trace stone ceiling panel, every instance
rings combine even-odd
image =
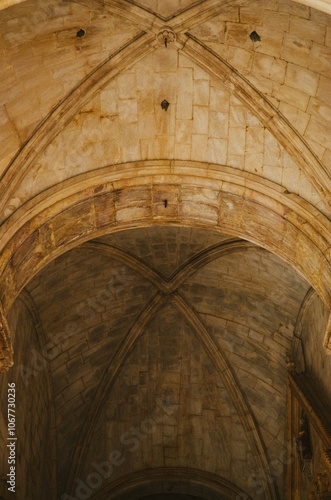
[[[148,262],[165,277],[170,277],[172,273],[176,270],[192,257],[196,254],[213,245],[227,240],[229,237],[218,233],[195,228],[161,227],[156,226],[146,229],[139,229],[128,232],[124,231],[100,238],[99,241],[121,248],[123,248]]]
[[[173,306],[165,305],[145,329],[120,373],[110,393],[92,438],[94,445],[86,454],[84,468],[80,472],[80,477],[87,477],[93,469],[93,464],[105,462],[112,452],[117,454],[118,462],[111,472],[110,482],[131,472],[153,467],[172,466],[190,467],[215,473],[241,487],[249,493],[253,493],[254,462],[243,426],[220,375],[192,331]]]
[[[28,289],[39,311],[44,333],[45,354],[49,361],[53,382],[58,431],[58,442],[60,449],[65,448],[69,451],[59,460],[59,472],[63,482],[70,458],[88,412],[102,375],[114,356],[119,345],[144,304],[148,301],[153,292],[153,287],[125,265],[101,256],[94,252],[78,249],[64,255],[50,265],[28,285]]]
[[[83,107],[66,128],[54,140],[30,170],[9,204],[20,205],[42,190],[76,175],[96,170],[102,167],[140,160],[174,159],[197,161],[231,166],[247,173],[253,173],[280,184],[290,192],[297,194],[321,209],[326,209],[315,189],[300,168],[273,136],[243,104],[186,57],[174,50],[161,47],[133,67],[116,78],[91,101]],[[170,103],[167,112],[160,107],[164,99]]]
[[[73,2],[59,3],[53,0],[41,1],[28,0],[22,4],[14,6],[0,13],[0,58],[2,70],[0,85],[0,125],[1,139],[0,148],[3,154],[0,160],[0,176],[9,161],[34,130],[55,106],[100,63],[139,33],[138,29],[123,19],[106,16],[98,9],[92,10]],[[84,30],[84,36],[77,36],[78,30]]]
[[[309,286],[282,261],[260,248],[200,229],[169,227],[154,227],[123,232],[103,237],[91,244],[86,244],[58,258],[31,281],[27,288],[39,313],[44,334],[45,352],[49,359],[54,389],[58,447],[71,450],[59,462],[59,489],[64,491],[73,460],[77,460],[83,443],[94,442],[82,471],[78,461],[70,476],[72,481],[87,474],[92,463],[99,463],[114,450],[125,450],[127,457],[112,479],[144,467],[180,466],[200,468],[219,475],[249,491],[248,482],[253,483],[254,454],[228,387],[220,377],[217,362],[206,354],[206,348],[183,316],[195,314],[207,329],[206,334],[218,348],[221,355],[225,354],[258,424],[269,458],[279,462],[283,451],[283,427],[285,403],[286,353],[290,351],[294,325],[300,304]],[[174,295],[174,306],[168,305],[146,317],[148,326],[138,327],[136,343],[121,355],[120,348],[158,287],[163,287],[162,276],[154,287],[150,282],[150,265],[169,278],[181,267],[182,277],[178,280],[179,292],[185,296],[190,309],[182,310]],[[155,404],[164,409],[168,398],[175,413],[153,433],[148,431]],[[208,264],[202,259],[199,270],[184,262],[195,262],[197,255],[208,255],[208,248],[224,248],[230,244],[235,246]],[[143,423],[146,430],[144,439],[130,434]],[[112,248],[121,250],[116,259],[111,255]],[[282,475],[275,478],[282,492]],[[102,401],[109,392],[109,398],[104,407]],[[103,439],[107,428],[108,441]],[[165,297],[158,291],[161,302]]]
[[[331,105],[329,88],[331,75],[329,62],[331,54],[329,35],[331,23],[331,16],[302,5],[286,2],[266,2],[262,0],[255,0],[238,7],[234,6],[231,11],[232,15],[226,18],[221,15],[193,29],[191,33],[213,50],[234,67],[274,104],[305,139],[318,157],[331,173],[331,141]],[[250,37],[254,31],[260,38],[253,41]]]
[[[181,288],[187,297],[191,297],[196,309],[202,314],[221,317],[225,320],[232,320],[248,328],[259,325],[261,332],[275,332],[282,324],[290,339],[293,331],[300,305],[309,287],[308,283],[286,264],[277,257],[260,248],[243,248],[242,251],[234,251],[228,255],[223,256],[203,268],[188,278]],[[210,297],[215,293],[219,300],[215,301]]]
[[[287,384],[286,359],[291,350],[294,328],[301,303],[308,289],[308,284],[276,257],[259,248],[246,250],[240,253],[225,255],[209,264],[190,277],[181,288],[200,316],[219,348],[226,356],[231,365],[256,419],[270,459],[274,465],[274,475],[279,491],[283,490],[283,463],[286,458],[284,443],[285,436],[284,432],[286,393]]]

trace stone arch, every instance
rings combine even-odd
[[[121,500],[125,498],[130,498],[130,500],[139,500],[143,494],[158,494],[170,492],[177,493],[184,493],[190,495],[201,495],[196,499],[200,498],[205,500],[228,499],[241,499],[250,500],[247,494],[245,494],[235,485],[226,480],[204,471],[183,467],[174,469],[170,467],[165,467],[161,469],[156,468],[139,471],[107,485],[99,492],[92,497],[96,500],[105,500],[110,498],[114,500]]]
[[[144,264],[140,263],[136,257],[131,257],[127,253],[115,248],[95,242],[85,244],[83,248],[87,248],[100,251],[106,255],[110,255],[137,269],[139,273],[147,277],[158,289],[142,311],[139,318],[128,332],[126,337],[112,361],[109,365],[94,395],[92,407],[85,420],[74,454],[68,478],[66,490],[74,493],[74,479],[79,476],[88,445],[91,441],[94,429],[101,410],[118,376],[119,371],[141,336],[146,326],[168,300],[173,304],[180,314],[192,328],[196,336],[220,374],[233,404],[236,408],[247,435],[253,457],[256,463],[265,476],[266,492],[266,498],[272,498],[276,497],[266,451],[251,411],[226,359],[209,336],[208,332],[196,313],[177,289],[181,281],[198,267],[221,255],[241,249],[251,247],[250,243],[239,241],[231,241],[225,244],[216,245],[198,254],[196,260],[186,262],[174,276],[167,279],[157,275],[153,270]]]
[[[132,64],[153,50],[152,41],[154,41],[154,35],[148,35],[143,32],[122,48],[117,53],[113,54],[96,68],[81,82],[73,89],[69,93],[49,114],[38,126],[7,167],[0,181],[0,195],[1,199],[0,210],[3,211],[8,200],[19,184],[30,167],[36,160],[41,153],[54,139],[85,103],[89,101],[95,94],[115,76]]]
[[[186,32],[188,21],[191,27],[215,15],[215,10],[219,9],[219,3],[214,0],[207,0],[201,12],[201,6],[192,12],[182,13],[168,19],[160,18],[147,10],[135,4],[128,5],[125,1],[119,0],[105,10],[110,14],[115,14],[134,21],[143,31],[129,43],[113,54],[96,68],[59,103],[39,125],[8,166],[0,182],[1,211],[4,208],[30,166],[34,163],[43,150],[48,146],[79,110],[90,99],[115,76],[159,46],[158,34],[162,34],[162,29],[171,29],[176,36],[176,48],[214,77],[244,103],[302,168],[325,202],[329,206],[329,193],[331,184],[330,175],[302,137],[264,95],[260,92],[234,68],[198,40]],[[237,4],[239,0],[233,0],[225,4]],[[96,0],[89,0],[92,5],[98,4]]]
[[[285,194],[279,186],[253,175],[244,175],[233,169],[209,164],[164,161],[132,163],[121,166],[120,174],[111,167],[101,169],[95,174],[77,176],[38,195],[19,210],[4,224],[0,262],[0,290],[2,318],[2,364],[4,368],[12,365],[12,350],[9,330],[4,317],[20,291],[34,275],[56,257],[84,242],[107,233],[137,227],[168,224],[210,228],[251,241],[278,255],[299,271],[315,289],[327,307],[331,308],[330,227],[331,223],[320,213],[298,197]],[[329,343],[329,326],[325,338],[325,348]],[[166,196],[167,204],[163,203]]]

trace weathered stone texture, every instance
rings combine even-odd
[[[225,353],[234,369],[241,386],[250,404],[268,449],[269,458],[280,463],[284,452],[284,428],[285,418],[286,376],[285,363],[287,354],[291,349],[291,343],[294,325],[289,323],[289,311],[293,306],[297,312],[308,285],[294,275],[290,276],[288,271],[281,272],[279,267],[276,275],[272,269],[275,257],[268,255],[263,251],[247,250],[244,254],[236,255],[236,265],[230,264],[234,256],[225,256],[204,267],[203,271],[193,275],[183,286],[186,295],[195,305],[196,310],[201,314],[220,350]],[[283,476],[279,475],[275,478],[280,492],[283,487]],[[287,288],[288,279],[293,281],[291,287]],[[260,290],[257,297],[254,290]]]
[[[111,487],[118,480],[131,485],[126,475],[164,467],[194,469],[180,492],[210,500],[220,499],[218,486],[210,496],[198,473],[211,473],[216,483],[230,481],[231,499],[236,485],[255,500],[285,498],[285,429],[289,427],[295,440],[298,429],[285,417],[299,410],[287,392],[289,353],[328,407],[330,401],[331,361],[321,346],[329,340],[327,305],[331,306],[330,233],[331,111],[331,23],[328,15],[293,0],[263,0],[219,2],[215,0],[148,0],[105,2],[86,0],[81,3],[27,0],[0,10],[0,309],[6,312],[13,338],[14,367],[0,378],[0,497],[8,499],[3,476],[7,473],[6,432],[7,381],[17,382],[17,433],[18,441],[17,500],[57,500],[65,493],[81,499],[76,490],[79,480],[94,482],[97,464],[112,461],[109,495],[105,490],[100,498],[112,497]],[[330,436],[323,442],[314,427],[315,462],[331,444]],[[120,498],[149,498],[149,483],[143,483],[139,494]],[[308,496],[309,480],[305,479],[299,489],[303,500]],[[162,493],[172,486],[162,477]],[[311,285],[321,297],[312,298]],[[106,482],[104,477],[95,489],[100,489]],[[259,478],[264,480],[261,496]]]
[[[197,253],[205,249],[214,244],[219,243],[228,239],[225,235],[205,231],[204,229],[179,228],[168,226],[167,228],[155,226],[152,231],[149,229],[140,229],[134,230],[129,233],[124,231],[103,237],[101,240],[122,248],[125,248],[139,257],[144,259],[167,278],[178,268]]]
[[[314,387],[318,387],[322,400],[328,401],[328,394],[331,381],[330,376],[331,359],[322,348],[323,342],[323,331],[325,331],[328,318],[328,312],[323,305],[317,295],[316,296],[305,312],[301,329],[298,333],[301,339],[304,359],[304,370],[308,375]],[[300,357],[300,351],[296,354]],[[298,358],[300,364],[302,360]]]
[[[15,406],[11,416],[15,414],[15,437],[17,438],[15,454],[16,462],[16,492],[17,498],[36,499],[53,495],[51,480],[54,463],[54,420],[52,416],[51,390],[50,381],[48,377],[48,362],[43,358],[40,346],[40,332],[34,323],[31,314],[24,302],[19,299],[11,309],[8,319],[10,327],[14,333],[15,363],[15,370],[5,374],[1,374],[0,389],[1,404],[0,433],[1,448],[5,453],[0,453],[0,471],[4,478],[9,471],[8,458],[8,421],[7,417],[8,399],[8,384],[15,383]],[[4,498],[8,498],[8,491],[6,481],[0,481],[0,494]],[[39,474],[31,474],[32,470],[41,472]],[[49,446],[45,447],[45,442],[49,442]]]
[[[80,111],[64,131],[51,144],[16,192],[16,197],[23,202],[42,188],[46,188],[71,176],[112,164],[136,160],[152,160],[156,158],[176,158],[184,160],[197,160],[223,164],[257,174],[282,185],[292,192],[299,194],[309,201],[313,200],[322,208],[323,204],[303,173],[293,160],[289,159],[284,149],[270,133],[238,100],[232,98],[228,92],[216,86],[207,74],[171,49],[160,48],[153,54],[116,79]],[[285,81],[278,91],[283,95],[282,110],[297,119],[303,119],[302,131],[305,127],[312,138],[315,130],[307,112],[309,97],[302,89],[298,72],[305,72],[308,87],[317,90],[317,81],[315,73],[290,64]],[[327,105],[317,108],[316,99],[309,109],[314,109],[313,115],[319,117],[328,115]],[[167,111],[161,110],[161,102],[166,97],[170,105]],[[164,59],[164,51],[172,56]],[[137,217],[145,216],[143,211]],[[147,90],[143,86],[147,80]],[[160,64],[159,58],[165,61]]]
[[[94,449],[90,449],[86,458],[83,475],[87,476],[93,469],[92,463],[96,460],[106,460],[110,453],[118,450],[122,458],[122,463],[113,470],[110,481],[122,476],[130,471],[153,466],[187,466],[218,473],[231,480],[236,479],[238,486],[244,485],[249,475],[253,475],[253,462],[250,469],[245,466],[250,450],[247,444],[244,430],[220,376],[185,321],[179,317],[174,307],[165,306],[151,322],[133,350],[128,361],[129,368],[122,371],[110,392],[104,411],[100,416],[98,427],[100,435],[94,434],[94,439],[101,443]],[[239,480],[238,473],[239,468],[243,474]],[[99,438],[107,435],[106,441]]]
[[[7,129],[1,130],[1,151],[5,153],[0,159],[0,172],[17,151],[20,146],[59,101],[93,69],[137,33],[137,29],[122,19],[107,19],[96,11],[92,12],[86,7],[76,4],[60,5],[53,1],[35,2],[30,1],[1,12],[1,37],[0,46],[3,59],[2,65],[3,69],[0,85],[0,103],[4,105],[8,118]],[[75,35],[80,28],[85,28],[86,36],[80,39]]]
[[[105,368],[114,355],[123,336],[121,332],[127,330],[137,313],[137,308],[141,302],[147,300],[151,292],[151,287],[143,285],[127,267],[89,253],[79,251],[64,256],[50,267],[43,279],[33,281],[29,287],[32,297],[40,306],[40,312],[46,337],[45,342],[47,355],[53,380],[55,408],[57,412],[58,438],[59,444],[67,449],[69,461],[75,440],[78,436],[86,413]],[[58,457],[59,472],[64,482],[68,469],[68,461]],[[90,290],[90,296],[81,296],[79,292],[85,288]],[[51,290],[53,307],[48,308],[49,290]],[[127,303],[131,296],[139,298],[137,303]],[[95,274],[98,267],[102,272],[102,277],[98,272],[98,283],[96,283]],[[57,306],[62,303],[60,315]],[[59,270],[59,265],[63,270],[63,275]],[[69,301],[72,305],[68,308]]]
[[[214,20],[197,27],[191,32],[229,62],[252,82],[291,122],[296,129],[304,136],[321,160],[326,148],[330,149],[329,141],[321,140],[321,128],[325,127],[325,134],[330,135],[330,127],[321,116],[314,127],[314,114],[311,109],[311,103],[324,79],[324,86],[330,79],[330,64],[329,23],[328,16],[292,2],[273,2],[267,5],[263,2],[250,2],[249,8],[244,5],[239,7],[240,17],[234,21],[220,16]],[[216,39],[211,35],[221,24],[227,35],[224,39]],[[255,43],[251,42],[248,35],[252,30],[253,25],[262,40]],[[330,92],[325,101],[330,108]],[[297,116],[293,121],[293,108],[296,109]],[[312,123],[307,129],[307,121]],[[237,12],[237,8],[233,7],[233,12]],[[325,164],[330,170],[330,163]],[[321,147],[317,148],[318,143]]]

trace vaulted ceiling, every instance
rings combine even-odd
[[[290,360],[310,378],[329,407],[331,374],[329,310],[331,306],[331,182],[331,22],[329,2],[270,0],[111,0],[47,1],[4,2],[0,17],[0,222],[0,286],[2,333],[0,360],[9,371],[2,380],[15,380],[29,396],[20,403],[25,416],[19,427],[23,435],[32,417],[28,401],[34,401],[37,417],[24,444],[36,448],[20,460],[29,491],[18,490],[18,499],[67,498],[159,499],[188,498],[283,499],[285,494],[287,366]],[[34,467],[42,468],[48,480],[40,485],[27,475]]]
[[[150,432],[130,461],[123,463],[115,476],[145,467],[159,467],[177,464],[189,466],[218,474],[254,496],[254,475],[256,468],[264,469],[270,460],[278,461],[284,451],[284,434],[286,391],[286,355],[290,353],[296,319],[309,285],[277,257],[250,243],[203,230],[158,227],[127,231],[95,240],[65,254],[52,263],[28,285],[27,290],[40,316],[40,323],[50,339],[65,331],[68,324],[75,325],[75,330],[60,354],[49,362],[53,383],[59,450],[67,449],[59,465],[59,491],[64,491],[71,467],[85,477],[90,473],[91,464],[99,458],[101,449],[107,457],[112,448],[128,453],[130,441],[121,443],[121,436],[153,415],[158,399],[168,401],[173,413]],[[283,474],[276,478],[279,495],[283,488]]]

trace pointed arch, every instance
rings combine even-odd
[[[139,176],[135,163],[122,165],[120,174],[109,166],[89,175],[82,175],[53,187],[37,196],[20,209],[4,224],[0,250],[0,295],[2,318],[2,325],[0,363],[8,368],[12,358],[10,333],[5,321],[5,315],[20,291],[33,276],[55,258],[82,243],[101,235],[128,228],[167,224],[209,228],[256,243],[282,258],[299,271],[315,289],[327,307],[331,309],[331,237],[330,222],[322,214],[298,197],[284,194],[279,186],[251,174],[246,174],[231,168],[191,162],[156,161],[158,162],[139,162]],[[167,209],[159,199],[160,187],[169,193]],[[329,350],[330,327],[325,335],[325,348]]]
[[[239,385],[235,379],[230,366],[225,357],[220,351],[196,313],[178,291],[171,296],[171,300],[192,327],[195,333],[205,349],[208,355],[218,370],[231,399],[236,409],[246,433],[247,440],[250,446],[252,454],[258,467],[259,472],[265,481],[265,490],[264,492],[266,499],[277,499],[277,494],[271,473],[269,462],[264,445],[250,408],[245,399]]]
[[[215,78],[240,100],[260,121],[264,125],[302,169],[310,180],[312,184],[330,209],[331,209],[330,193],[331,191],[331,178],[328,171],[313,152],[304,139],[272,103],[232,66],[196,38],[188,33],[184,33],[187,39],[181,38],[182,44],[182,51],[193,61]]]
[[[186,467],[161,467],[163,468],[146,469],[132,473],[122,478],[107,485],[99,492],[94,495],[95,500],[106,500],[110,498],[113,500],[122,500],[130,495],[131,500],[138,500],[146,490],[151,494],[155,494],[167,492],[169,487],[175,493],[185,492],[187,494],[193,494],[197,491],[204,495],[205,500],[213,500],[216,498],[221,498],[225,500],[230,500],[236,498],[242,498],[247,500],[251,500],[250,497],[234,484],[226,480],[208,472]]]
[[[155,39],[154,35],[143,32],[110,56],[98,66],[82,81],[73,89],[67,95],[48,115],[38,126],[27,141],[23,145],[5,170],[0,181],[0,222],[8,200],[15,191],[29,169],[36,161],[39,156],[71,120],[84,104],[88,101],[113,78],[153,50],[153,43]]]
[[[303,170],[327,206],[331,209],[330,193],[331,189],[331,176],[303,138],[269,100],[233,67],[196,38],[186,31],[188,23],[191,27],[214,16],[220,7],[218,0],[208,0],[190,8],[169,19],[163,19],[137,4],[123,0],[117,0],[110,6],[106,4],[106,11],[120,15],[140,26],[144,31],[101,64],[94,70],[58,104],[56,108],[39,124],[30,138],[23,146],[8,166],[0,182],[0,214],[28,170],[41,153],[53,140],[85,103],[89,101],[96,93],[118,74],[158,47],[157,32],[167,27],[175,32],[177,38],[176,45],[185,55],[215,78],[239,99],[258,118]],[[239,5],[241,0],[224,1],[222,5]],[[98,5],[98,0],[87,0],[93,5]]]

